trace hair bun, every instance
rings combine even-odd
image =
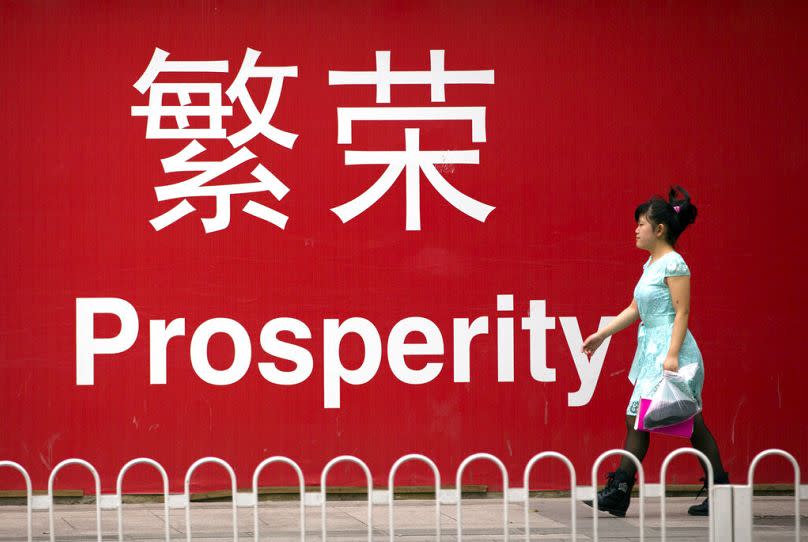
[[[692,204],[690,194],[684,188],[679,185],[674,185],[670,190],[668,196],[668,203],[672,206],[682,231],[691,224],[694,223],[697,216],[697,208]]]
[[[689,193],[680,186],[676,185],[670,189],[667,201],[658,195],[653,196],[647,201],[637,206],[634,215],[635,222],[639,221],[640,217],[646,217],[654,227],[660,224],[665,224],[665,239],[671,246],[675,246],[676,241],[684,230],[695,221],[697,214],[696,206],[692,204]]]

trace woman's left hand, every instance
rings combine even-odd
[[[665,370],[674,372],[678,372],[679,365],[678,360],[678,356],[667,355],[665,359],[663,366],[664,371]]]

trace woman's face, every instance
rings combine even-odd
[[[654,248],[661,237],[662,233],[662,226],[655,226],[649,221],[647,217],[643,215],[639,219],[635,230],[636,244],[637,248],[650,251]]]

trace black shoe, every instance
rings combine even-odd
[[[692,516],[709,516],[709,497],[702,502],[702,503],[688,507],[688,514]],[[727,472],[714,477],[714,484],[729,484],[729,480]],[[703,492],[707,490],[706,477],[700,479],[704,484],[697,495],[697,500]]]
[[[702,503],[695,505],[690,506],[688,509],[688,515],[695,516],[709,516],[709,497],[702,502]]]
[[[625,517],[627,509],[629,508],[631,491],[636,479],[619,469],[618,470],[607,474],[607,483],[605,488],[597,493],[598,503],[598,510],[607,512],[614,516],[621,517]],[[591,501],[582,501],[589,506],[593,506],[593,502]]]

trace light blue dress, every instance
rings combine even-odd
[[[634,295],[642,322],[639,327],[637,348],[628,377],[634,388],[627,410],[627,415],[633,416],[638,413],[640,398],[651,398],[662,377],[664,361],[669,349],[672,335],[675,312],[672,303],[670,291],[664,279],[671,276],[690,276],[690,270],[679,253],[673,251],[664,255],[651,264],[651,257],[643,266],[644,271],[634,290]],[[704,372],[702,356],[694,338],[688,329],[679,354],[679,374],[686,380],[688,387],[701,408],[701,395],[704,379]]]

